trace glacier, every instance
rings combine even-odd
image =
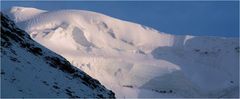
[[[61,55],[69,61],[75,66],[101,82],[105,86],[116,94],[116,97],[138,98],[186,97],[239,97],[239,38],[214,37],[204,36],[178,35],[174,35],[161,32],[152,28],[135,23],[117,19],[106,15],[95,12],[83,10],[68,10],[48,11],[34,8],[24,7],[12,7],[9,11],[5,11],[16,23],[20,28],[25,30],[34,40],[53,51]]]

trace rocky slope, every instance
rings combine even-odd
[[[71,65],[69,62],[62,57],[33,41],[27,33],[17,27],[8,17],[1,13],[1,98],[14,98],[18,97],[31,98],[45,98],[43,97],[51,98],[68,98],[103,98],[101,97],[109,98],[113,98],[115,97],[113,92],[107,89],[96,80],[89,76],[85,73]]]

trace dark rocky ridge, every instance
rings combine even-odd
[[[92,98],[116,98],[113,92],[107,89],[96,80],[92,78],[77,68],[73,66],[66,60],[62,57],[33,41],[28,34],[24,31],[20,29],[6,16],[1,12],[1,61],[2,59],[1,66],[1,79],[2,81],[1,86],[7,86],[1,88],[1,92],[2,96],[0,96],[5,98],[16,97],[24,97],[28,98],[39,97],[44,97],[79,98],[85,97]],[[51,76],[55,74],[60,76],[49,80],[42,75]],[[40,64],[32,62],[31,60],[25,60],[28,59],[38,59],[37,61],[42,62],[46,62]],[[34,78],[32,83],[24,80],[25,79],[30,79]],[[16,87],[12,89],[7,89],[11,85]],[[36,88],[41,87],[39,84],[46,86],[38,89]],[[27,84],[27,86],[21,86],[21,84]],[[54,90],[54,92],[47,92],[50,90]],[[67,81],[64,80],[57,80],[60,79],[67,79]],[[53,80],[55,84],[50,84]],[[45,90],[47,94],[42,94]],[[35,72],[41,72],[36,74]],[[30,86],[35,84],[36,86]],[[32,87],[37,87],[33,89]],[[26,71],[28,70],[33,72]],[[41,64],[45,64],[44,66]],[[75,84],[72,86],[70,85]],[[48,96],[46,95],[51,94]],[[48,71],[48,73],[45,72]],[[69,83],[63,83],[67,82]]]

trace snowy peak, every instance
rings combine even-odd
[[[21,30],[11,21],[6,16],[1,13],[1,75],[1,86],[2,84],[1,93],[1,97],[4,98],[23,97],[38,98],[42,97],[63,98],[81,98],[85,97],[94,98],[115,98],[114,93],[103,86],[96,80],[92,78],[85,73],[70,64],[67,60],[35,42],[30,37],[27,33]]]
[[[113,18],[102,14],[89,11],[77,10],[61,10],[57,11],[52,11],[39,14],[31,18],[26,18],[26,20],[21,22],[17,22],[17,25],[28,32],[33,39],[55,52],[63,56],[75,66],[98,80],[104,85],[115,92],[117,97],[138,97],[142,98],[145,97],[149,98],[172,97],[239,97],[239,38],[211,37],[205,37],[185,35],[174,35],[163,33],[148,27],[142,25]]]
[[[141,25],[124,21],[119,20],[105,15],[89,11],[77,10],[60,10],[62,11],[57,11],[42,13],[43,14],[33,15],[36,17],[28,17],[32,14],[24,13],[20,13],[24,15],[22,15],[15,13],[10,14],[12,17],[12,14],[15,18],[24,19],[24,22],[20,21],[16,21],[22,29],[26,30],[32,36],[36,37],[35,40],[44,35],[45,36],[50,38],[54,36],[48,37],[52,34],[59,35],[62,33],[61,35],[83,35],[80,37],[85,39],[83,41],[75,40],[71,40],[79,45],[85,47],[90,45],[99,48],[107,48],[124,50],[136,50],[136,47],[140,47],[150,45],[152,45],[153,42],[160,41],[160,39],[172,39],[167,34],[162,36],[165,36],[161,38],[158,37],[159,33],[155,30]],[[148,31],[148,35],[144,34]],[[163,42],[163,46],[167,44]],[[33,13],[40,13],[37,11]],[[67,39],[71,39],[66,37],[65,37]],[[46,33],[42,34],[41,32]],[[122,46],[125,48],[123,49]],[[75,37],[77,36],[72,36]],[[169,40],[164,40],[167,41]]]
[[[28,19],[32,18],[37,15],[42,13],[46,12],[46,11],[34,8],[26,7],[20,7],[17,6],[10,8],[9,11],[5,11],[8,12],[9,18],[10,16],[13,20],[14,19],[15,22],[19,22],[24,21]]]

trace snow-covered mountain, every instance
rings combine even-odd
[[[211,37],[203,37],[186,35],[184,36],[173,35],[160,32],[154,29],[138,24],[117,19],[95,12],[80,10],[71,10],[47,11],[33,8],[19,7],[14,7],[6,12],[17,24],[21,28],[27,31],[33,39],[55,52],[63,56],[75,66],[84,71],[92,77],[97,79],[109,89],[113,90],[117,97],[202,97],[239,97],[239,38]]]
[[[110,98],[114,98],[114,93],[107,89],[96,80],[92,78],[85,73],[73,66],[66,60],[62,57],[56,54],[48,49],[33,41],[27,33],[15,26],[12,20],[11,22],[6,16],[1,13],[1,98],[21,98],[19,97],[28,98],[42,98],[46,97],[59,98],[81,98],[85,97],[92,98],[94,97],[99,98],[103,97]]]

